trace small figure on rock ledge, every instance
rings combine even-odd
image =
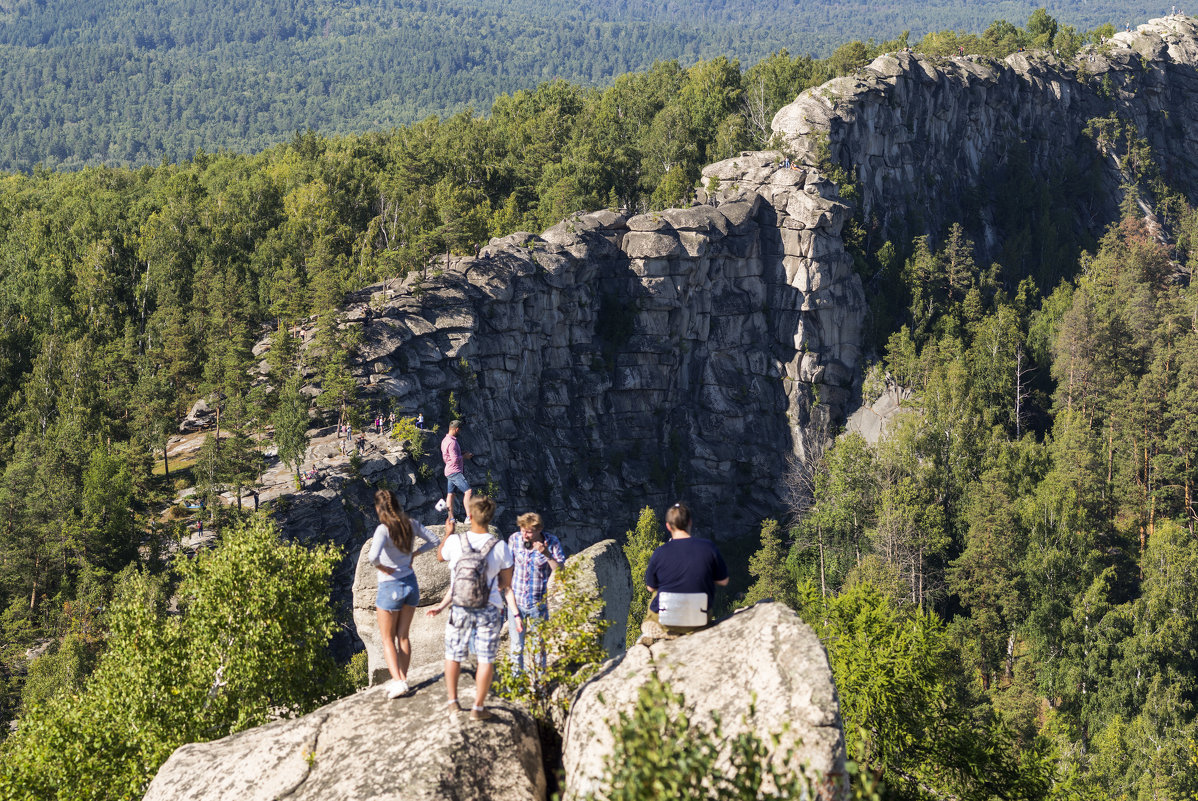
[[[449,425],[448,432],[441,444],[441,452],[445,464],[444,473],[447,479],[447,494],[446,498],[449,520],[454,520],[454,493],[460,491],[463,495],[463,507],[469,514],[472,492],[464,472],[464,460],[473,458],[473,453],[463,453],[458,440],[458,435],[462,426],[462,421],[454,419]]]

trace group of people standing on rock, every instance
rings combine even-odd
[[[465,476],[464,464],[473,454],[463,453],[457,439],[463,423],[455,419],[441,445],[447,483],[445,504],[448,512],[443,540],[404,513],[392,490],[377,490],[374,505],[380,522],[374,533],[368,557],[379,573],[376,607],[385,660],[392,679],[386,685],[388,698],[399,698],[414,691],[406,679],[411,658],[410,627],[421,599],[412,563],[413,556],[436,548],[439,560],[448,562],[451,583],[438,604],[425,610],[430,617],[449,609],[444,638],[444,670],[449,714],[464,710],[457,697],[461,666],[471,652],[476,655],[475,692],[469,718],[483,722],[493,716],[486,708],[506,612],[513,672],[524,672],[526,621],[548,620],[547,592],[551,576],[565,564],[565,553],[559,538],[545,532],[541,516],[531,512],[517,517],[518,529],[504,540],[489,533],[496,507],[493,499],[473,493]],[[642,629],[643,642],[687,633],[710,625],[715,587],[729,584],[728,569],[713,542],[690,536],[690,511],[678,502],[666,512],[666,526],[672,538],[653,552],[644,580],[654,598]],[[459,533],[454,512],[454,496],[462,493],[467,530]],[[546,658],[543,648],[535,657],[542,668]]]

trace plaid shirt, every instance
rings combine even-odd
[[[508,544],[512,552],[514,565],[512,584],[518,606],[525,609],[530,609],[543,603],[548,581],[552,571],[548,561],[550,556],[561,565],[565,560],[564,550],[558,538],[549,534],[543,534],[547,555],[541,554],[537,550],[524,548],[522,532],[518,531],[509,536]]]

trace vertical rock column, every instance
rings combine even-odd
[[[770,207],[757,215],[763,223],[761,234],[765,276],[771,281],[769,303],[779,363],[783,371],[796,450],[802,456],[801,429],[813,415],[819,421],[842,419],[858,372],[862,348],[861,336],[866,306],[861,280],[852,269],[852,257],[845,252],[841,231],[853,210],[839,199],[838,187],[815,169],[784,166],[779,152],[748,152],[704,168],[701,198],[728,212],[758,196]],[[774,223],[772,228],[763,227],[766,220]]]

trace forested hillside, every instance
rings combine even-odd
[[[744,72],[725,58],[619,76],[603,91],[559,81],[498,98],[487,117],[465,113],[376,133],[337,137],[306,133],[254,155],[200,153],[181,164],[10,175],[0,182],[0,719],[21,724],[0,747],[0,797],[135,798],[175,745],[237,731],[279,713],[309,710],[350,684],[322,650],[332,627],[321,591],[336,557],[281,545],[267,522],[213,501],[222,488],[252,486],[264,465],[261,436],[315,412],[332,422],[343,408],[361,425],[348,359],[355,344],[335,317],[346,290],[426,267],[438,254],[472,252],[490,236],[540,228],[582,208],[660,208],[687,200],[702,164],[770,143],[761,123],[803,89],[864,64],[885,44],[845,44],[824,61],[778,53]],[[1198,212],[1151,167],[1152,155],[1130,136],[1121,157],[1137,161],[1123,220],[1078,258],[1044,247],[1059,285],[1038,287],[1022,265],[980,264],[959,226],[908,242],[848,243],[888,311],[876,323],[866,401],[895,381],[913,392],[907,415],[877,448],[847,436],[792,479],[800,502],[795,526],[765,525],[744,602],[771,596],[793,603],[825,639],[837,681],[852,757],[895,798],[1194,798],[1198,791],[1198,541],[1195,537],[1198,428],[1198,340],[1195,329]],[[1070,52],[1084,37],[1040,12],[1022,29],[999,23],[968,39],[944,32],[913,44],[928,53],[955,52],[959,42],[996,56],[1033,43]],[[187,407],[200,395],[218,399],[225,438],[189,465],[170,464],[163,449]],[[194,560],[169,558],[188,513],[171,505],[177,491],[192,486],[222,530],[221,546]],[[253,342],[270,332],[271,393],[249,386]],[[290,332],[303,319],[318,332],[303,356]],[[321,388],[315,399],[300,393],[300,375]]]
[[[938,29],[981,31],[995,19],[1025,19],[1035,4],[996,1],[976,5],[900,3],[876,5],[784,1],[572,4],[549,0],[525,0],[520,3],[399,0],[368,4],[322,0],[256,0],[249,2],[42,0],[6,0],[0,4],[0,170],[30,171],[36,164],[74,169],[84,165],[137,165],[190,158],[198,150],[257,151],[309,128],[328,134],[362,133],[472,108],[483,112],[497,95],[560,78],[582,85],[607,86],[620,74],[648,69],[655,60],[678,60],[685,66],[721,55],[750,66],[778,49],[824,57],[848,39],[892,39],[909,29],[917,36]],[[1085,29],[1161,11],[1150,4],[1117,5],[1106,0],[1055,10],[1063,22]]]

